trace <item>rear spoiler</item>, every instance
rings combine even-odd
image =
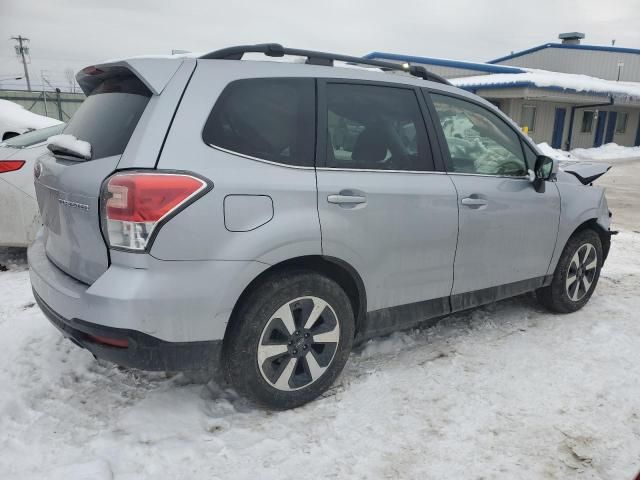
[[[180,57],[162,57],[147,57],[133,58],[125,60],[109,61],[87,67],[77,73],[76,78],[85,95],[89,95],[98,84],[108,78],[122,74],[131,72],[143,82],[153,94],[159,95],[182,64],[187,60],[195,63],[195,59]]]

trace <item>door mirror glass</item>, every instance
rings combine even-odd
[[[535,178],[539,180],[549,180],[556,171],[556,162],[553,158],[543,155],[539,155],[536,160],[534,172],[535,174]]]

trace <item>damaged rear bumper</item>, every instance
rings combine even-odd
[[[134,330],[109,327],[92,323],[79,319],[66,319],[50,308],[34,290],[34,296],[40,308],[53,325],[59,329],[63,334],[77,345],[91,352],[95,357],[113,362],[123,366],[153,371],[187,371],[209,369],[215,368],[219,361],[223,341],[168,342]]]

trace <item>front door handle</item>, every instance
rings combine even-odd
[[[353,195],[331,194],[333,195],[328,195],[327,200],[329,203],[336,204],[340,204],[353,205],[366,203],[366,197],[361,195]]]
[[[488,204],[487,200],[480,198],[468,197],[461,199],[461,204],[462,204],[471,208],[479,208],[487,205]]]

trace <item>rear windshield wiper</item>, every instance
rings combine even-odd
[[[92,155],[92,151],[91,144],[85,141],[79,140],[72,135],[66,134],[61,134],[50,137],[47,141],[48,143],[47,147],[54,155],[68,157],[74,160],[78,160],[82,161],[91,159]]]

